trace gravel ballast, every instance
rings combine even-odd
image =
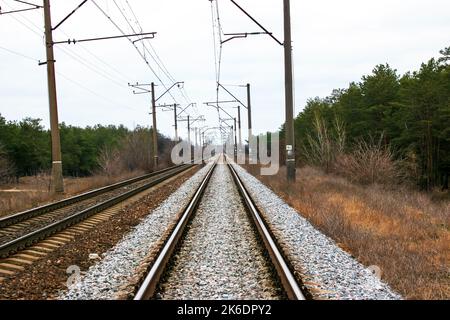
[[[152,177],[124,186],[118,188],[93,197],[63,207],[40,215],[9,227],[6,227],[0,230],[0,246],[7,243],[36,230],[43,228],[55,222],[71,216],[98,204],[112,199],[113,198],[139,188],[165,175],[162,173]]]
[[[240,166],[234,165],[240,177],[257,205],[261,210],[264,217],[286,257],[290,262],[296,274],[300,276],[302,281],[308,289],[313,298],[318,299],[348,300],[352,299],[361,300],[396,300],[402,298],[365,267],[344,251],[331,239],[316,229],[294,209],[287,204],[267,187]]]
[[[172,266],[165,276],[165,280],[160,286],[158,296],[163,299],[172,300],[249,300],[264,300],[279,299],[283,297],[280,287],[275,281],[271,267],[258,240],[249,217],[227,166],[223,164],[218,164],[206,190],[198,209],[190,224],[178,251],[172,259]]]
[[[73,285],[68,291],[61,294],[60,298],[70,300],[109,300],[114,299],[121,289],[134,275],[135,271],[141,264],[150,251],[155,250],[155,246],[160,245],[160,239],[166,230],[167,226],[171,224],[181,210],[185,207],[213,163],[209,163],[195,175],[187,181],[175,192],[162,203],[159,207],[154,210],[137,226],[129,233],[114,247],[103,255],[103,259],[98,263],[89,268],[89,269],[79,282]]]

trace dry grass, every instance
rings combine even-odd
[[[30,177],[24,177],[20,179],[20,183],[16,184],[0,185],[0,216],[9,214],[25,210],[85,192],[97,188],[144,174],[141,172],[135,171],[122,174],[114,177],[102,175],[98,175],[84,178],[65,178],[65,194],[57,196],[49,192],[50,178],[48,175],[41,175]]]
[[[309,167],[298,170],[297,184],[286,189],[284,169],[276,177],[260,177],[258,168],[251,166],[248,170],[300,212],[319,229],[338,243],[340,247],[350,253],[366,266],[377,265],[382,269],[384,280],[405,297],[409,299],[450,299],[449,267],[450,257],[450,234],[449,230],[450,202],[447,195],[440,195],[441,201],[434,201],[431,195],[409,190],[405,188],[376,185],[364,186],[352,183],[343,178],[325,174],[320,171]]]

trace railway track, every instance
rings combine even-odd
[[[68,242],[73,240],[76,236],[93,228],[99,223],[108,219],[127,205],[137,201],[151,191],[153,187],[167,182],[194,167],[193,163],[169,168],[143,176],[118,183],[57,202],[0,219],[0,282],[6,276],[10,276],[43,257]]]
[[[264,298],[304,300],[305,296],[282,255],[276,242],[271,235],[261,215],[233,167],[226,161],[222,164],[214,164],[210,170],[181,216],[177,224],[142,283],[135,296],[135,300],[164,299],[216,299],[231,298],[235,299]],[[224,184],[220,188],[212,183]],[[213,287],[213,292],[207,292]],[[223,199],[223,193],[227,193]]]

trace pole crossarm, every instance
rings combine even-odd
[[[176,86],[180,87],[183,83],[184,85],[184,82],[175,82],[171,87],[166,90],[163,94],[158,97],[155,101],[158,101],[165,95],[173,88]]]
[[[85,42],[90,42],[94,41],[107,40],[123,38],[127,38],[134,37],[138,36],[151,35],[153,39],[157,32],[147,32],[149,33],[130,34],[118,36],[101,37],[97,38],[83,39],[79,40],[73,39],[69,39],[65,41],[61,41],[53,42],[54,46],[56,44],[73,44]]]
[[[150,86],[152,84],[138,84],[140,83],[132,84],[128,83],[128,86],[133,88],[136,89],[141,90],[141,92],[137,92],[136,90],[133,90],[133,94],[138,95],[142,94],[146,94],[151,93],[151,90],[142,87],[146,86]]]
[[[204,134],[209,131],[214,130],[219,130],[222,128],[218,127],[208,127],[210,128],[206,128],[203,132],[202,130],[201,134]]]
[[[188,108],[192,106],[196,106],[198,104],[196,103],[192,103],[190,104],[186,107],[180,112],[178,113],[178,117],[179,116],[185,112]]]
[[[248,109],[248,106],[247,106],[241,101],[233,94],[224,86],[222,84],[218,83],[218,86],[225,90],[228,94],[236,100],[236,102],[239,102],[244,108]]]
[[[210,102],[206,102],[203,104],[210,106],[216,106],[218,104],[224,104],[233,103],[237,103],[240,101],[234,100],[229,100],[227,101],[218,101]]]
[[[228,126],[228,121],[234,121],[235,118],[228,118],[226,119],[222,118],[219,120],[223,123],[227,124]]]
[[[222,45],[234,39],[245,38],[246,38],[250,35],[264,35],[269,33],[263,32],[247,32],[243,33],[228,33],[223,35],[231,37],[222,41],[221,42]]]
[[[27,8],[3,12],[0,6],[0,15],[3,15],[17,13],[34,10],[41,9],[44,7],[31,3],[24,1],[19,0],[15,0],[13,1],[21,3],[33,7],[31,8]]]
[[[196,122],[202,122],[206,121],[205,117],[203,116],[204,115],[200,116],[196,118],[189,117],[189,119],[188,120],[188,116],[184,117],[180,117],[179,119],[179,122],[183,122],[190,121],[190,123],[191,125],[195,123]]]
[[[228,116],[233,119],[235,118],[231,115],[223,108],[218,104],[214,103],[205,103],[205,105],[210,106],[222,111]]]
[[[203,115],[196,118],[197,119],[192,119],[191,124],[192,125],[197,122],[205,122],[206,120],[204,116]]]
[[[160,108],[165,109],[161,111],[165,112],[174,111],[174,108],[180,106],[177,104],[161,104],[163,105],[159,105],[155,107]]]
[[[141,41],[145,40],[149,40],[154,39],[154,36],[149,36],[145,37],[132,41],[133,45],[134,44]]]
[[[52,28],[53,32],[55,30],[71,17],[74,13],[84,5],[88,0],[85,0],[81,3],[69,14],[60,22],[54,27]]]
[[[239,9],[256,24],[267,34],[273,39],[280,45],[283,46],[283,43],[280,41],[270,32],[263,26],[245,10],[238,4],[233,0],[229,0]]]

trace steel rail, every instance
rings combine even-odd
[[[263,241],[268,252],[286,293],[290,300],[306,300],[304,295],[293,274],[287,264],[280,251],[276,242],[270,233],[259,211],[253,201],[250,195],[233,166],[228,161],[228,166],[240,193],[256,226],[260,236]]]
[[[165,269],[176,247],[179,242],[190,219],[197,208],[209,182],[212,175],[217,164],[217,160],[216,160],[198,188],[191,200],[184,210],[182,215],[170,237],[165,244],[158,256],[135,296],[133,300],[150,300],[154,296],[156,288]]]
[[[128,199],[152,187],[157,185],[195,165],[189,164],[175,167],[164,171],[162,176],[144,185],[98,204],[90,207],[63,219],[27,234],[0,246],[0,257],[5,258],[11,254],[23,249],[54,234],[85,220],[89,217]]]
[[[178,165],[148,174],[120,182],[104,187],[97,189],[78,195],[56,202],[45,205],[25,211],[3,217],[0,218],[0,229],[16,224],[40,215],[80,202],[119,188],[159,175],[183,166],[184,165]]]

